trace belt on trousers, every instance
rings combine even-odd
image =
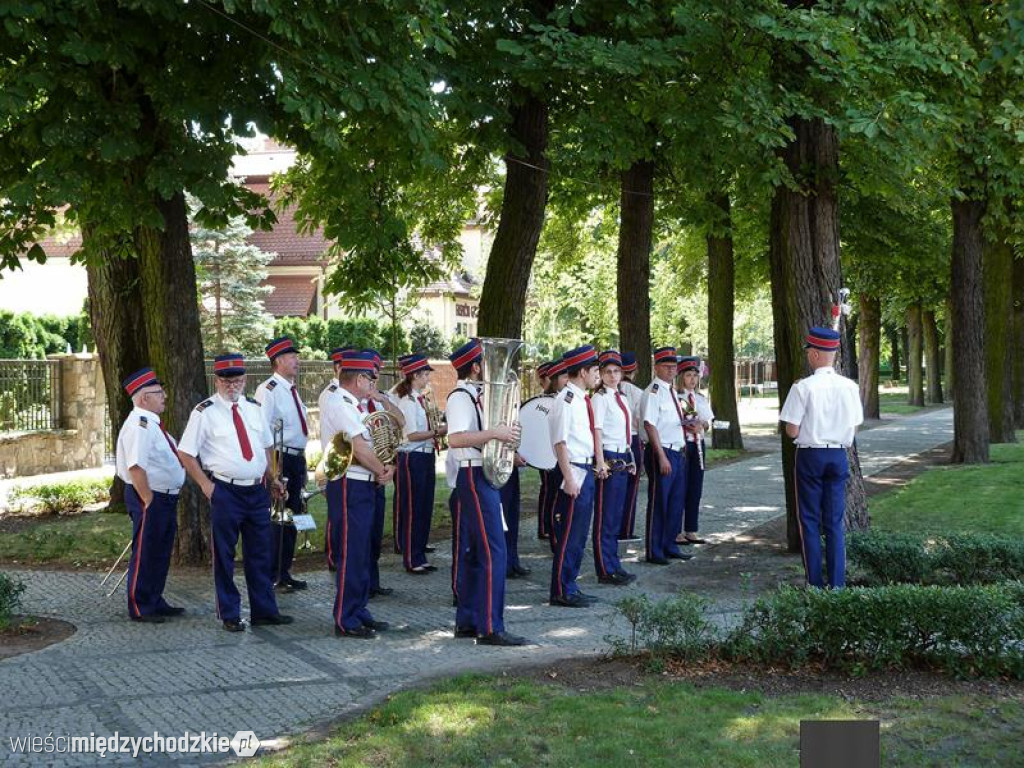
[[[284,454],[289,455],[296,456],[305,454],[305,450],[303,449],[288,447],[286,446],[280,449]]]
[[[231,478],[211,471],[210,475],[215,479],[227,484],[246,487],[247,486],[253,486],[262,483],[263,478],[249,479],[239,479]]]
[[[677,452],[682,449],[683,445],[682,443],[670,443],[668,444],[662,444],[662,448],[665,450],[672,450]]]
[[[432,453],[433,451],[432,446],[427,446],[419,447],[402,451],[404,450],[399,449],[399,453],[413,453],[417,452],[422,453]]]
[[[364,481],[373,481],[375,478],[374,474],[368,470],[360,468],[350,468],[345,473],[345,478]]]
[[[602,449],[606,452],[619,453],[626,453],[630,452],[630,447],[626,446],[624,447],[620,445],[602,445]]]
[[[469,459],[467,460],[459,460],[459,467],[483,467],[483,459]]]
[[[800,448],[825,449],[845,449],[846,446],[836,443],[828,443],[824,444],[812,444],[808,445],[798,444],[797,447]]]
[[[155,494],[160,494],[172,496],[177,496],[180,492],[180,487],[177,489],[150,489]]]
[[[593,470],[592,463],[570,462],[571,465],[585,470]]]

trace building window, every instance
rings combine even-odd
[[[456,323],[456,328],[455,332],[456,336],[463,337],[469,337],[470,335],[469,325],[466,323]]]

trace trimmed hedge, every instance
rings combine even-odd
[[[21,595],[26,588],[24,583],[17,579],[11,577],[4,573],[0,572],[0,630],[6,629],[10,626],[13,615],[20,610],[21,602]]]
[[[1004,536],[985,534],[955,534],[944,537],[929,537],[918,535],[870,531],[850,534],[847,539],[847,554],[850,564],[861,571],[866,582],[872,584],[916,583],[957,584],[980,584],[1008,581],[1024,580],[1024,540]]]
[[[109,492],[112,481],[108,478],[81,480],[55,484],[43,484],[23,486],[15,486],[9,493],[9,499],[13,506],[33,508],[44,514],[65,515],[79,514],[86,505],[109,500]]]

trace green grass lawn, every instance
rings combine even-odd
[[[940,534],[955,532],[989,533],[1024,536],[1024,442],[991,446],[991,464],[967,466],[947,466],[931,468],[902,488],[871,500],[872,525],[880,529],[901,532]],[[1024,431],[1017,432],[1019,441],[1024,441]]]
[[[474,766],[657,766],[664,765],[790,767],[799,764],[799,724],[802,719],[877,719],[881,722],[883,766],[1005,765],[1024,740],[1024,710],[1019,701],[988,697],[958,695],[859,703],[832,695],[798,694],[769,697],[757,692],[696,688],[687,683],[650,677],[636,685],[584,692],[552,684],[514,678],[465,676],[441,682],[426,689],[398,693],[361,718],[335,728],[325,740],[299,744],[253,763],[260,766]]]

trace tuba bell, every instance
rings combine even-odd
[[[351,442],[345,432],[337,432],[326,447],[320,461],[317,466],[314,473],[315,482],[318,488],[324,488],[328,482],[340,478],[347,470],[352,462],[354,453]]]
[[[520,381],[515,369],[519,352],[524,342],[516,339],[481,338],[482,356],[481,364],[483,389],[482,398],[483,402],[482,425],[485,431],[501,424],[515,425],[520,404]],[[489,484],[498,490],[505,485],[515,470],[515,453],[518,446],[518,440],[507,444],[497,440],[489,440],[483,447],[483,472]]]

